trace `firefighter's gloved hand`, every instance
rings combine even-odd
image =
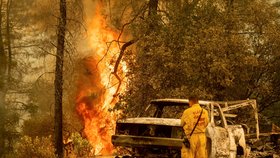
[[[183,144],[184,144],[186,148],[190,148],[190,143],[188,138],[186,137],[184,137],[183,140]]]

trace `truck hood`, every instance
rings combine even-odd
[[[176,126],[180,127],[181,125],[181,121],[180,119],[166,118],[160,118],[144,117],[141,117],[137,118],[130,118],[120,119],[116,122],[118,123],[122,123],[137,124],[141,124],[158,125],[172,126]]]

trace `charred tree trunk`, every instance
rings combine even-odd
[[[65,46],[64,45],[65,41],[66,23],[66,0],[60,0],[60,13],[59,22],[57,30],[58,30],[57,37],[57,49],[56,60],[55,81],[54,80],[55,88],[55,106],[54,127],[55,147],[55,154],[56,154],[58,158],[63,158],[63,136],[62,131],[63,113],[62,108],[63,88],[63,68],[64,54],[64,50]]]

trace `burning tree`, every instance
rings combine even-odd
[[[118,113],[110,112],[118,100],[117,98],[118,94],[124,90],[125,84],[125,80],[124,76],[126,69],[126,63],[115,57],[120,52],[124,52],[124,49],[120,48],[120,43],[116,42],[116,39],[120,40],[120,37],[116,31],[108,27],[104,18],[101,14],[102,7],[102,3],[95,3],[91,1],[85,1],[84,5],[90,8],[85,8],[86,18],[86,22],[88,30],[88,37],[85,42],[82,43],[84,47],[88,47],[88,49],[84,49],[88,56],[81,60],[81,71],[80,71],[77,84],[78,88],[76,100],[76,105],[77,111],[83,122],[84,126],[83,133],[90,142],[94,149],[93,154],[102,154],[104,155],[113,153],[113,146],[111,143],[111,136],[114,132],[114,128],[117,116]],[[94,7],[95,12],[91,12],[92,7]]]

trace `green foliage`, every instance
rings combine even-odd
[[[71,139],[73,144],[74,149],[73,147],[74,154],[78,157],[87,157],[91,156],[90,154],[92,149],[93,149],[91,145],[87,139],[82,138],[80,134],[76,132],[74,133],[72,133],[70,137],[70,141]]]
[[[20,132],[34,139],[38,136],[41,137],[51,135],[54,129],[53,122],[53,102],[54,98],[53,79],[53,67],[51,64],[53,56],[49,55],[56,48],[53,44],[52,40],[56,40],[56,31],[55,27],[57,23],[57,17],[55,15],[59,9],[58,3],[53,0],[49,1],[35,0],[15,0],[11,1],[10,10],[10,28],[9,33],[7,27],[7,4],[8,0],[3,0],[2,8],[0,8],[2,15],[1,28],[2,32],[0,35],[3,40],[3,51],[0,52],[0,58],[2,62],[3,53],[6,61],[0,63],[1,67],[0,74],[0,113],[4,115],[0,115],[0,158],[3,152],[7,148],[12,151],[13,142],[17,139]],[[70,77],[73,70],[73,65],[68,64],[73,62],[72,55],[75,43],[73,41],[80,41],[75,37],[80,36],[80,32],[81,23],[77,19],[82,19],[82,11],[81,0],[68,1],[68,14],[70,18],[68,22],[67,49],[66,66],[65,71]],[[71,105],[67,102],[65,107],[67,114],[67,120],[63,129],[67,132],[76,130],[77,119],[74,107],[75,103],[72,98]],[[72,89],[69,92],[64,94],[64,101],[73,96],[67,96],[72,95],[75,84],[67,78],[65,83],[65,89]],[[8,36],[11,41],[11,57],[8,53]],[[9,75],[8,71],[8,65],[12,68]],[[68,88],[71,82],[72,87]]]
[[[259,106],[259,110],[262,111],[276,102],[280,102],[279,79],[279,75],[277,59],[279,59],[279,48],[280,42],[279,38],[280,28],[278,16],[279,12],[273,5],[266,1],[252,0],[254,1],[235,1],[231,4],[224,1],[213,0],[209,1],[200,1],[196,4],[197,1],[185,1],[182,3],[175,3],[163,1],[160,6],[162,10],[158,12],[157,17],[152,17],[152,19],[145,14],[133,22],[129,28],[133,33],[133,37],[139,39],[136,47],[126,54],[125,59],[128,64],[129,71],[127,75],[129,79],[127,92],[123,95],[120,105],[127,108],[129,114],[135,115],[145,108],[150,100],[156,98],[186,98],[193,93],[198,93],[202,99],[217,100],[237,100],[251,98],[257,99]],[[154,23],[156,27],[150,27],[151,23]]]
[[[28,96],[30,104],[33,104],[37,106],[38,107],[37,111],[34,112],[36,113],[30,113],[33,114],[38,113],[41,115],[50,115],[52,112],[54,102],[54,98],[53,94],[54,88],[53,83],[52,83],[48,80],[47,79],[42,77],[43,78],[40,78],[34,83],[30,86],[29,94]]]
[[[49,137],[44,137],[40,138],[38,137],[32,138],[28,136],[24,136],[17,142],[16,142],[15,146],[14,153],[6,157],[17,158],[25,158],[29,157],[38,158],[55,158],[54,152],[54,148],[52,143],[52,139],[49,135]]]
[[[8,158],[24,158],[28,157],[39,158],[54,158],[55,156],[54,154],[53,137],[49,136],[38,137],[38,136],[35,137],[23,136],[15,143],[13,152],[5,156]],[[70,137],[68,138],[68,142],[65,142],[64,146],[65,154],[66,157],[88,157],[93,156],[89,153],[91,153],[92,147],[89,142],[85,139],[81,137],[79,133],[72,133]]]
[[[14,140],[18,138],[19,137],[19,133],[17,128],[19,121],[19,114],[12,110],[7,108],[2,108],[1,104],[0,107],[0,136],[1,150],[1,154],[5,155],[13,149],[12,145],[13,145]]]
[[[22,130],[23,135],[30,136],[28,137],[35,138],[39,136],[39,137],[52,135],[53,134],[54,124],[53,117],[50,117],[50,115],[45,115],[47,114],[38,115],[34,116],[28,120],[25,120],[23,125]]]

